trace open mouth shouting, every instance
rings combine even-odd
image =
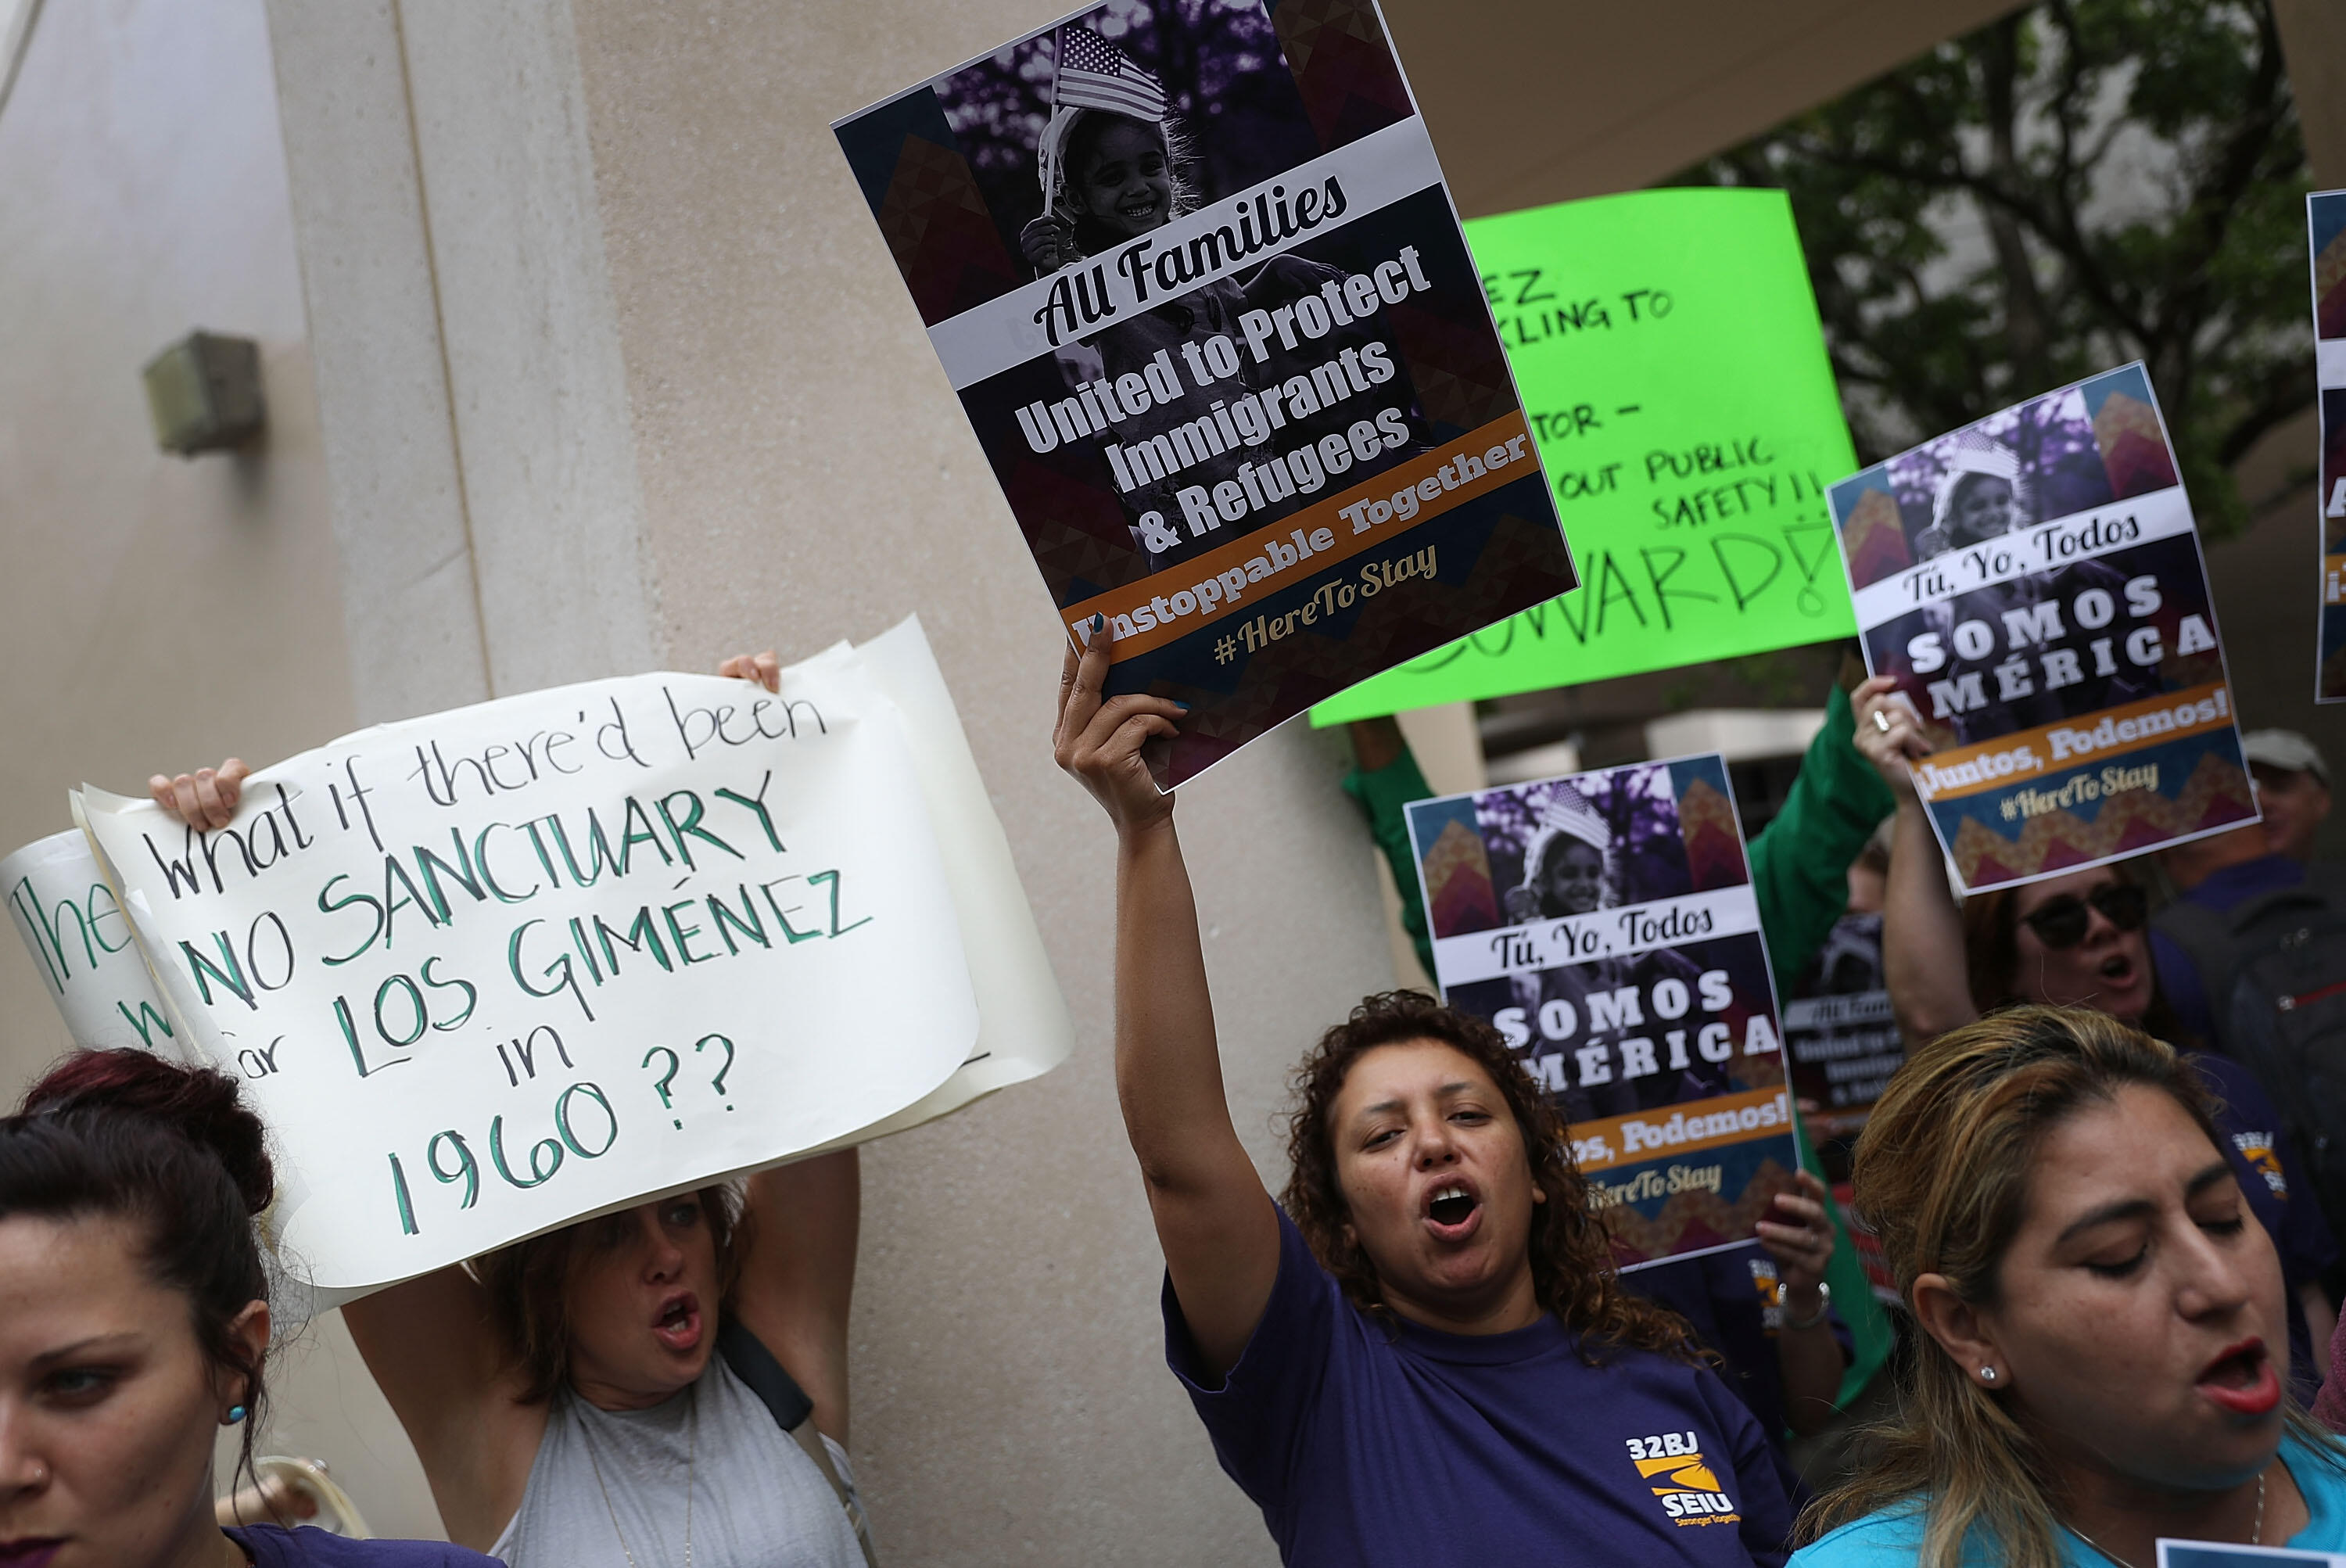
[[[1451,1177],[1433,1186],[1427,1196],[1424,1216],[1426,1226],[1437,1239],[1452,1242],[1466,1240],[1478,1229],[1483,1212],[1482,1200],[1472,1186],[1460,1178]]]
[[[2281,1400],[2281,1386],[2262,1339],[2252,1336],[2229,1348],[2202,1371],[2195,1387],[2221,1410],[2241,1416],[2260,1417],[2272,1411]]]
[[[678,1291],[664,1298],[652,1327],[655,1336],[666,1349],[679,1353],[689,1353],[700,1345],[703,1333],[703,1319],[696,1296],[688,1291]]]

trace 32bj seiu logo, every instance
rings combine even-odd
[[[1626,1440],[1630,1459],[1662,1505],[1665,1516],[1681,1527],[1739,1522],[1736,1507],[1703,1459],[1696,1434],[1688,1431]]]

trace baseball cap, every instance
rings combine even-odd
[[[2311,741],[2298,732],[2277,728],[2267,728],[2248,733],[2242,741],[2246,761],[2288,771],[2310,772],[2327,789],[2331,783],[2329,769],[2321,754]]]

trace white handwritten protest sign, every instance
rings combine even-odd
[[[779,696],[719,677],[662,674],[587,683],[362,731],[254,775],[230,828],[197,834],[147,803],[84,791],[88,829],[192,1052],[243,1076],[283,1156],[275,1231],[289,1259],[342,1298],[623,1203],[908,1126],[1050,1065],[1066,1054],[1068,1024],[960,729],[916,622],[860,650],[842,645],[783,672]],[[965,929],[992,972],[974,986]]]
[[[73,1040],[92,1048],[135,1047],[178,1054],[171,1026],[126,918],[91,853],[87,840],[77,827],[29,843],[0,861],[0,892],[49,994],[60,1009]]]

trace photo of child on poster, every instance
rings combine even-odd
[[[842,122],[836,127],[989,461],[1074,637],[1113,639],[1110,694],[1145,690],[1190,706],[1178,738],[1151,742],[1151,769],[1168,789],[1316,700],[1577,584],[1486,302],[1425,137],[1371,5],[1110,0]]]
[[[1409,814],[1443,994],[1449,1004],[1492,1021],[1570,1123],[1577,1158],[1609,1217],[1617,1258],[1624,1268],[1740,1243],[1797,1166],[1780,1038],[1768,962],[1723,761],[1712,756],[1627,767],[1412,804]]]
[[[1251,465],[1250,445],[1270,417],[1286,416],[1281,443],[1317,455],[1319,440],[1348,430],[1362,380],[1376,383],[1408,437],[1383,446],[1401,456],[1423,452],[1430,442],[1405,368],[1389,365],[1386,345],[1395,340],[1380,295],[1356,311],[1343,300],[1344,270],[1288,252],[1231,277],[1216,280],[1054,352],[1063,398],[1104,384],[1214,352],[1214,340],[1239,341],[1250,311],[1275,320],[1300,308],[1328,312],[1321,332],[1264,340],[1264,356],[1246,358],[1229,382],[1238,442],[1183,466],[1147,461],[1160,441],[1175,443],[1198,413],[1180,401],[1120,411],[1107,454],[1137,544],[1158,568],[1198,555],[1219,540],[1219,514],[1207,531],[1185,531],[1165,520],[1185,518],[1181,500],[1230,481],[1268,493],[1255,517],[1271,523],[1308,502],[1307,479],[1273,464]],[[1020,252],[1038,278],[1057,275],[1245,187],[1244,171],[1216,178],[1158,82],[1093,29],[1076,23],[1012,54],[1061,60],[1050,76],[1055,100],[1034,151],[1045,209],[1019,231]],[[1201,65],[1221,61],[1231,84],[1254,79],[1239,65],[1260,66],[1277,46],[1265,14],[1254,7],[1208,14],[1221,28],[1220,49],[1198,50]],[[1295,162],[1312,156],[1305,122],[1259,112],[1257,147],[1297,142]],[[1060,436],[1042,400],[1017,411],[1028,447]],[[960,99],[984,70],[963,71],[940,96],[951,124]],[[1314,369],[1329,364],[1361,373],[1312,380]],[[1361,465],[1390,466],[1390,456]]]
[[[1831,492],[1870,670],[1894,677],[1935,751],[1916,764],[1916,779],[1941,840],[1971,891],[2035,879],[2230,827],[2255,815],[2195,524],[2147,376],[2135,364],[2033,399],[1916,447],[1835,485]]]

